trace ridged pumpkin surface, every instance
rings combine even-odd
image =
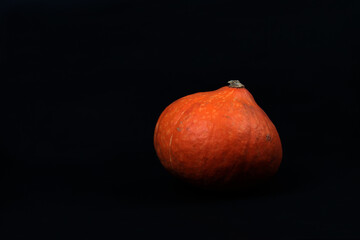
[[[154,141],[156,152],[163,166],[174,175],[190,183],[207,188],[235,188],[249,185],[268,178],[276,173],[282,160],[282,147],[278,133],[274,125],[265,113],[256,103],[249,91],[243,87],[232,87],[226,86],[214,91],[195,93],[179,99],[168,106],[160,116],[155,128]]]

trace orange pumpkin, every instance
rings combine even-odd
[[[179,99],[168,106],[161,114],[155,127],[154,144],[157,155],[165,169],[177,177],[195,185],[206,188],[231,189],[251,186],[257,183],[262,182],[275,174],[279,168],[282,158],[282,147],[278,133],[274,125],[266,114],[256,103],[249,91],[238,80],[231,80],[229,85],[214,91],[195,93]]]

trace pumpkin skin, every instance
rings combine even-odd
[[[231,189],[246,188],[265,181],[277,172],[282,159],[282,147],[279,135],[274,125],[264,111],[258,106],[250,92],[238,80],[231,80],[229,85],[214,91],[196,93],[180,98],[168,106],[161,114],[156,125],[154,135],[154,147],[162,165],[175,176],[187,182],[200,187],[211,189]]]

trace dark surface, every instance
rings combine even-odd
[[[2,2],[0,9],[1,113],[0,144],[1,162],[0,239],[146,239],[152,237],[160,239],[223,239],[360,238],[359,222],[359,163],[357,151],[359,147],[359,97],[355,82],[359,80],[358,42],[355,14],[360,9],[356,1],[309,1],[265,3],[258,2],[246,3],[192,1],[167,5],[136,1],[29,1]],[[283,143],[284,157],[279,173],[268,185],[248,193],[219,193],[199,191],[176,181],[161,167],[153,148],[152,137],[157,118],[165,107],[178,98],[195,92],[214,90],[227,84],[229,79],[239,79],[247,88],[276,125]]]

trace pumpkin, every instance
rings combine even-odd
[[[154,135],[154,145],[157,155],[165,169],[178,178],[200,187],[214,189],[236,189],[256,185],[268,179],[278,171],[282,158],[282,147],[279,135],[273,123],[262,109],[258,106],[250,92],[237,80],[231,80],[229,86],[225,86],[213,91],[195,93],[181,98],[169,105],[161,114],[156,125]]]

